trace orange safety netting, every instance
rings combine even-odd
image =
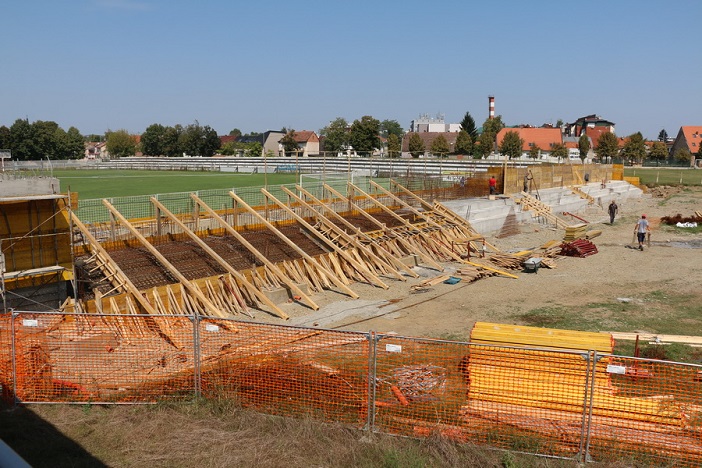
[[[503,336],[516,336],[522,345],[499,344],[493,331],[470,343],[315,329],[186,316],[149,316],[17,313],[0,317],[0,383],[3,397],[21,402],[148,402],[197,396],[229,399],[262,412],[287,416],[308,416],[324,421],[340,422],[386,433],[422,437],[437,435],[459,441],[544,455],[585,460],[639,459],[657,463],[696,464],[702,457],[702,389],[700,366],[611,355],[608,335],[590,350],[551,349],[523,344],[535,338],[507,330]],[[559,334],[559,343],[580,341],[586,336],[571,332]],[[544,341],[552,332],[528,331]]]

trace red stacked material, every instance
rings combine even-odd
[[[577,239],[571,242],[563,242],[561,245],[561,255],[568,256],[572,256],[579,257],[583,258],[597,253],[598,251],[596,246],[590,241],[586,239]]]

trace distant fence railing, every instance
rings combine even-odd
[[[0,390],[9,403],[145,403],[201,397],[233,400],[263,413],[338,422],[371,431],[418,437],[437,435],[456,441],[584,462],[626,459],[636,463],[698,466],[702,456],[702,399],[701,366],[596,353],[500,346],[369,333],[350,332],[187,316],[94,315],[14,312],[0,317]]]

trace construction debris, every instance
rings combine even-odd
[[[563,242],[561,245],[561,255],[568,256],[578,257],[583,258],[592,255],[596,254],[598,252],[597,247],[593,243],[588,240],[584,239],[577,239],[571,242]]]

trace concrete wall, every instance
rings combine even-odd
[[[35,195],[44,195],[60,193],[60,184],[58,179],[49,177],[27,177],[27,178],[12,176],[8,174],[0,174],[0,194],[5,197],[16,197]]]

